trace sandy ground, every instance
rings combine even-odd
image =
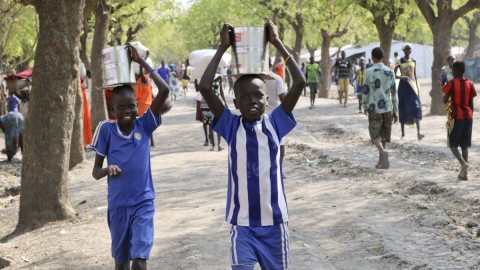
[[[415,129],[407,128],[407,140],[400,140],[400,126],[394,124],[391,148],[391,168],[387,170],[376,170],[377,152],[369,141],[366,117],[357,111],[357,100],[352,95],[348,108],[342,108],[334,98],[317,100],[317,107],[310,110],[308,97],[302,97],[294,113],[299,125],[288,137],[288,144],[284,168],[289,213],[291,269],[475,269],[480,267],[480,242],[478,238],[480,218],[479,190],[480,158],[478,149],[480,133],[474,131],[473,146],[470,151],[470,181],[460,182],[456,178],[459,166],[446,147],[445,117],[428,115],[429,94],[425,90],[421,100],[425,104],[422,129],[426,136],[423,141],[417,141]],[[163,125],[154,133],[156,145],[151,151],[153,175],[156,192],[155,241],[149,264],[149,269],[229,269],[229,225],[224,222],[227,176],[227,151],[211,152],[203,144],[204,139],[201,124],[194,121],[194,94],[191,89],[186,97],[179,97],[174,107],[163,119]],[[12,262],[6,269],[112,269],[113,262],[110,253],[110,238],[106,220],[106,180],[95,181],[91,176],[94,154],[89,152],[85,161],[70,172],[70,200],[78,215],[74,220],[53,223],[0,244],[0,256]],[[20,183],[21,155],[12,163],[0,162],[0,238],[13,231],[18,218],[19,197],[6,194],[4,188]],[[476,111],[475,127],[480,114]]]

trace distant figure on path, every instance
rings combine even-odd
[[[82,105],[83,127],[83,147],[85,148],[92,143],[92,126],[91,121],[90,110],[88,101],[87,96],[87,88],[85,84],[85,78],[81,78],[80,86],[81,86],[82,101]]]
[[[318,85],[318,83],[321,79],[322,83],[323,81],[320,68],[318,64],[314,62],[314,58],[310,56],[310,63],[306,65],[305,70],[305,75],[307,84],[310,90],[310,109],[314,109],[312,108],[315,107],[315,101]]]
[[[441,68],[441,85],[444,86],[451,80],[455,78],[454,77],[452,70],[453,64],[455,62],[455,58],[451,55],[447,57],[447,61],[448,65]],[[463,74],[462,75],[463,77]]]
[[[160,76],[163,80],[164,82],[168,84],[169,82],[169,75],[170,71],[168,67],[165,67],[165,63],[162,59],[161,64],[161,66],[157,71]]]
[[[365,60],[362,56],[359,61],[359,68],[356,70],[355,75],[354,81],[356,82],[355,89],[355,95],[357,96],[359,104],[359,113],[362,113],[362,97],[364,84],[365,66]]]
[[[203,124],[203,128],[205,136],[205,142],[204,146],[209,146],[209,141],[212,146],[210,151],[214,151],[216,146],[215,141],[215,135],[216,133],[218,151],[224,150],[223,149],[220,144],[221,142],[221,136],[212,129],[212,123],[214,116],[211,110],[203,97],[200,92],[197,92],[197,112],[201,110],[201,120]],[[212,88],[215,94],[222,99],[226,108],[228,107],[224,94],[222,84],[222,78],[223,77],[219,76],[213,81]]]
[[[473,83],[467,79],[463,78],[465,70],[465,66],[464,62],[454,62],[452,66],[452,71],[454,79],[449,81],[443,89],[444,94],[444,101],[446,105],[448,121],[447,122],[448,146],[461,165],[460,173],[458,175],[459,180],[468,180],[468,149],[471,145],[473,114],[473,99],[477,94]],[[458,147],[461,147],[462,153],[459,152]]]
[[[345,51],[341,51],[341,58],[336,60],[336,62],[334,66],[335,67],[336,79],[340,87],[339,94],[339,103],[342,104],[342,98],[344,94],[344,99],[343,103],[345,108],[347,106],[348,94],[348,90],[350,82],[351,72],[352,66],[350,62],[346,59],[346,55]]]

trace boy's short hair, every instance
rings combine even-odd
[[[114,96],[117,96],[125,92],[132,93],[134,96],[135,94],[134,90],[132,86],[128,84],[125,84],[117,86],[112,89],[112,100]]]
[[[241,90],[240,85],[244,83],[253,81],[255,79],[260,79],[265,85],[265,81],[260,75],[256,74],[247,74],[239,77],[235,82],[233,87],[235,96],[237,96],[237,93]]]
[[[375,47],[372,51],[372,53],[371,53],[373,58],[379,59],[383,59],[384,55],[384,54],[383,50],[379,47]]]
[[[452,66],[452,72],[454,75],[463,76],[463,75],[465,71],[465,63],[462,61],[455,61]]]

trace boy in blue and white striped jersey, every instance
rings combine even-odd
[[[305,86],[305,78],[294,60],[288,52],[279,38],[277,28],[270,20],[265,26],[268,33],[268,41],[273,44],[283,57],[293,80],[292,85],[281,104],[271,114],[265,114],[265,108],[267,103],[266,86],[264,79],[257,74],[243,75],[236,81],[234,87],[236,108],[240,110],[241,115],[232,114],[212,91],[212,81],[221,57],[232,43],[230,36],[233,27],[225,24],[221,32],[221,43],[215,55],[209,64],[199,84],[195,83],[214,115],[213,129],[226,139],[229,149],[229,176],[227,196],[226,220],[232,224],[231,235],[231,261],[232,269],[254,269],[254,265],[258,262],[262,269],[289,269],[288,254],[288,217],[280,157],[280,140],[295,127],[296,122],[291,112],[294,108]]]

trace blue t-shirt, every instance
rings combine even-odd
[[[129,135],[123,135],[116,121],[109,120],[103,121],[97,127],[92,143],[89,147],[96,151],[97,155],[107,157],[108,165],[117,165],[122,171],[121,175],[115,178],[108,176],[108,207],[112,208],[135,205],[143,201],[156,198],[152,181],[150,159],[150,137],[153,132],[161,123],[161,119],[159,115],[154,115],[150,108],[143,115],[135,120],[133,129]]]
[[[6,98],[6,101],[8,105],[8,112],[18,112],[18,107],[20,103],[19,99],[15,96],[10,96]]]
[[[229,168],[226,214],[226,221],[239,226],[269,226],[278,224],[288,221],[287,207],[280,161],[280,140],[295,127],[296,122],[292,114],[287,115],[282,106],[278,106],[272,113],[263,115],[261,120],[251,123],[242,121],[242,116],[232,114],[230,110],[225,108],[220,119],[214,119],[212,126],[227,142],[229,149],[228,170]]]
[[[158,69],[157,72],[166,83],[169,83],[169,73],[170,73],[169,69],[165,67],[162,67]]]

